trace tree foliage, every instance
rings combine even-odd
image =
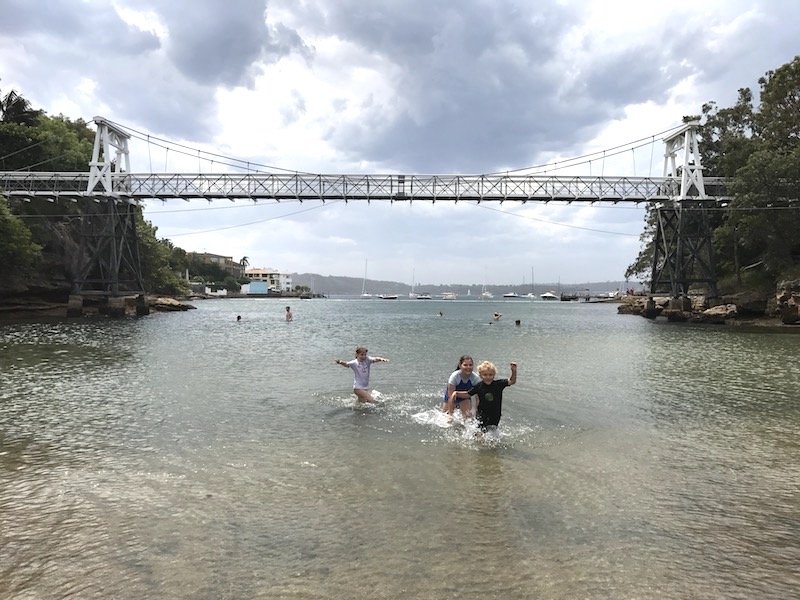
[[[740,280],[742,269],[760,269],[761,281],[775,282],[783,279],[800,277],[800,55],[788,63],[760,78],[760,104],[754,108],[752,91],[748,88],[740,88],[735,106],[720,109],[714,101],[703,105],[700,132],[700,152],[705,175],[725,177],[731,181],[730,190],[734,197],[726,211],[712,214],[711,222],[719,277]],[[627,268],[626,276],[642,276],[649,273],[647,267],[652,263],[655,222],[653,211],[648,211],[641,239],[642,247],[636,260]]]
[[[41,252],[41,247],[33,241],[33,236],[23,221],[11,213],[5,199],[0,196],[0,279],[6,287],[13,289],[24,285],[26,281],[33,273],[38,263]]]
[[[139,253],[145,288],[148,292],[172,295],[178,295],[186,293],[189,288],[188,284],[180,275],[180,270],[173,267],[173,255],[186,254],[179,248],[175,248],[170,240],[157,238],[157,227],[153,226],[150,222],[143,219],[139,210],[136,224],[139,243]]]
[[[33,283],[69,286],[86,257],[79,255],[82,250],[79,242],[80,230],[75,219],[82,211],[78,203],[36,201],[16,202],[10,207],[3,201],[0,207],[0,287],[24,286]],[[63,116],[49,117],[41,110],[34,110],[23,96],[12,90],[4,95],[0,94],[0,171],[28,170],[33,171],[87,171],[92,152],[95,133],[82,119],[73,121]],[[188,291],[188,285],[181,276],[189,266],[187,253],[167,240],[156,238],[157,228],[143,219],[139,211],[137,218],[137,231],[141,267],[146,291],[168,294],[182,294]],[[220,274],[218,280],[223,281],[225,274]]]

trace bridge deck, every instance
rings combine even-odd
[[[87,191],[90,173],[0,172],[0,193],[14,197],[42,197],[50,199],[113,198],[129,202],[137,202],[148,199],[239,199],[379,201],[435,201],[598,202],[652,203],[665,201],[676,197],[680,192],[680,181],[666,177],[602,177],[523,175],[397,175],[263,174],[114,174],[112,194],[103,190]],[[726,182],[718,178],[704,178],[707,199],[717,200],[726,199]]]

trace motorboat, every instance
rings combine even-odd
[[[540,298],[543,300],[559,300],[558,296],[552,292],[544,292],[546,293],[540,294]]]
[[[440,297],[444,300],[453,300],[457,299],[457,293],[453,292],[444,292]]]
[[[389,300],[397,300],[398,296],[395,294],[381,294],[378,296],[380,299]]]
[[[430,295],[428,294],[423,294],[425,293],[421,294],[417,294],[416,297],[417,300],[428,300],[432,299]]]
[[[503,298],[511,298],[511,299],[515,298],[519,298],[519,295],[515,292],[511,291],[513,292],[510,292],[503,294]]]
[[[493,298],[494,298],[494,296],[491,292],[487,291],[483,291],[481,294],[481,299],[485,300],[489,300]]]

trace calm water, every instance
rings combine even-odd
[[[674,325],[616,314],[616,305],[531,302],[386,301],[374,300],[293,301],[294,323],[282,322],[284,302],[268,300],[200,301],[198,310],[123,321],[85,320],[0,324],[0,598],[788,598],[800,590],[800,361],[800,336]],[[518,384],[506,391],[499,437],[478,443],[463,427],[440,428],[433,409],[460,353],[494,361],[504,377],[512,360],[519,362]],[[354,409],[350,373],[332,361],[351,358],[358,343],[392,362],[373,366],[371,384],[382,400],[376,408]],[[489,324],[494,309],[505,314],[501,322]]]

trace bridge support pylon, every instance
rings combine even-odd
[[[126,184],[121,174],[130,171],[128,144],[129,135],[102,117],[95,117],[94,121],[97,127],[86,193],[94,195],[94,202],[88,201],[88,205],[81,218],[80,254],[85,260],[79,267],[76,275],[73,293],[77,295],[114,297],[144,294],[144,289],[136,224],[139,208],[136,202],[119,196]]]
[[[141,268],[136,221],[139,208],[134,204],[123,202],[119,203],[113,198],[106,198],[89,207],[81,217],[80,255],[86,258],[75,279],[74,294],[104,296],[110,297],[139,295],[145,293]]]
[[[669,293],[677,306],[684,311],[690,288],[694,285],[705,286],[707,296],[713,297],[717,295],[717,283],[710,223],[707,209],[711,201],[706,196],[697,136],[698,121],[691,121],[664,140],[666,146],[664,168],[664,176],[680,181],[680,194],[656,207],[656,230],[654,242],[654,254],[650,290],[651,294]],[[677,154],[682,151],[680,162]]]

